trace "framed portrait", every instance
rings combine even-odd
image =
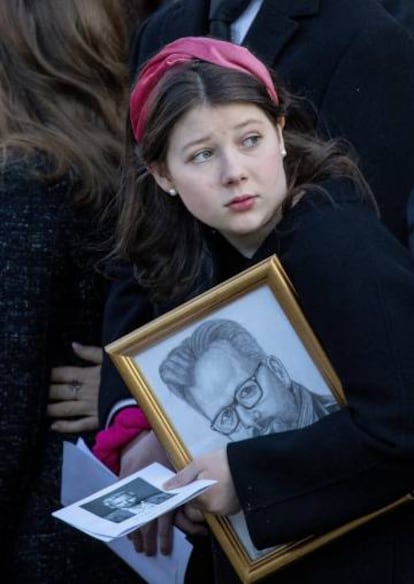
[[[228,442],[303,427],[343,406],[345,401],[340,381],[300,309],[292,286],[277,257],[273,256],[268,259],[110,344],[106,349],[151,424],[177,470],[185,466],[197,455],[223,448]],[[402,503],[402,499],[391,505],[324,535],[291,542],[267,550],[257,550],[251,541],[243,513],[224,518],[207,514],[206,519],[220,544],[243,582],[247,584],[256,581],[285,566],[342,534]]]

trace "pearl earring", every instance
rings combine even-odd
[[[172,197],[177,196],[178,193],[177,193],[176,189],[172,188],[171,187],[168,191],[168,194]]]
[[[280,150],[282,158],[285,158],[287,154],[284,143],[283,136],[282,127],[279,125],[277,125],[277,129],[279,136],[280,146]]]

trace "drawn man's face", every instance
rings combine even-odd
[[[282,364],[276,358],[269,358],[255,364],[246,363],[228,341],[217,341],[197,361],[195,369],[195,384],[191,391],[193,397],[199,408],[210,421],[212,429],[234,438],[251,437],[291,429],[297,418],[298,412],[294,396],[290,390],[291,381]]]

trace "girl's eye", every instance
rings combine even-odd
[[[258,134],[251,134],[243,139],[243,145],[248,148],[254,147],[258,144],[262,137]]]
[[[190,157],[191,162],[200,163],[207,161],[212,155],[212,151],[210,150],[205,150],[198,152]]]

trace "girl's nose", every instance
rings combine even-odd
[[[240,182],[244,182],[247,178],[247,173],[238,154],[233,152],[223,154],[222,171],[222,178],[223,184],[228,185],[238,184]]]

